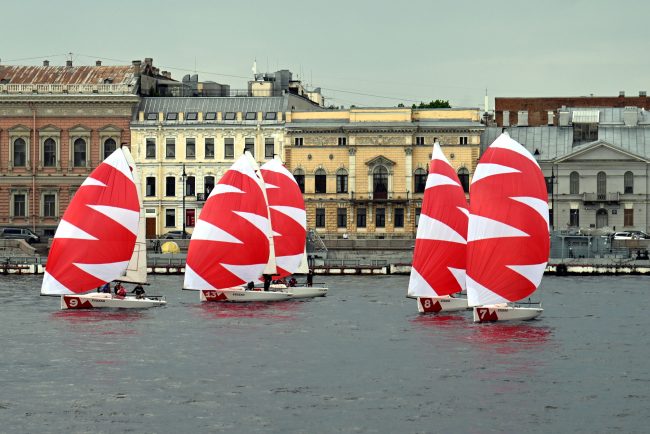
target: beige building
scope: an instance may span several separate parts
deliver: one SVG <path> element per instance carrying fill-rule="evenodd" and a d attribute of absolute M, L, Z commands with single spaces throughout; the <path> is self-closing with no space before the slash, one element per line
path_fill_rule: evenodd
<path fill-rule="evenodd" d="M 285 162 L 303 188 L 307 211 L 308 227 L 324 237 L 377 238 L 400 237 L 414 237 L 421 207 L 433 142 L 439 141 L 447 157 L 467 190 L 479 157 L 481 132 L 485 129 L 480 122 L 479 110 L 474 108 L 445 109 L 371 108 L 355 108 L 348 110 L 308 112 L 294 111 L 286 114 L 284 149 Z"/>

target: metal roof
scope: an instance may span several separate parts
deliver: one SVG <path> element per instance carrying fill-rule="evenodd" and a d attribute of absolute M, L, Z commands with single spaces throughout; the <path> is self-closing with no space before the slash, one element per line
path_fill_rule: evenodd
<path fill-rule="evenodd" d="M 572 123 L 599 123 L 600 111 L 597 109 L 591 110 L 587 110 L 581 109 L 583 110 L 572 110 Z"/>
<path fill-rule="evenodd" d="M 137 111 L 148 113 L 153 112 L 157 113 L 161 112 L 165 113 L 176 112 L 221 112 L 225 113 L 232 112 L 283 112 L 288 110 L 288 96 L 281 97 L 152 97 L 142 98 Z M 137 112 L 135 118 L 137 121 Z"/>
<path fill-rule="evenodd" d="M 349 128 L 403 128 L 407 127 L 414 128 L 420 127 L 425 128 L 484 128 L 484 125 L 478 122 L 463 120 L 416 121 L 410 122 L 349 122 L 346 120 L 334 121 L 329 118 L 324 120 L 296 120 L 286 124 L 287 128 L 338 128 L 342 127 Z"/>
<path fill-rule="evenodd" d="M 113 84 L 120 84 L 133 85 L 137 81 L 134 75 L 132 66 L 75 66 L 71 67 L 63 66 L 0 66 L 0 82 L 8 84 L 106 84 L 106 80 Z"/>

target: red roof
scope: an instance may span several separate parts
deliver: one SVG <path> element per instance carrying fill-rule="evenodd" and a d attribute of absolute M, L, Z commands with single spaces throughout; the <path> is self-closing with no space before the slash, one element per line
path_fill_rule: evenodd
<path fill-rule="evenodd" d="M 127 85 L 135 83 L 135 79 L 132 66 L 77 66 L 73 67 L 61 66 L 4 66 L 0 65 L 0 83 L 9 84 L 125 84 Z"/>

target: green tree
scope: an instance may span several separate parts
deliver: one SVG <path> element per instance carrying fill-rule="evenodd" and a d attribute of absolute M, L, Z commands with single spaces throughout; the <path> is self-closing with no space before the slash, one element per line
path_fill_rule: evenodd
<path fill-rule="evenodd" d="M 412 107 L 413 109 L 420 108 L 451 108 L 451 105 L 449 104 L 449 100 L 445 100 L 437 99 L 437 100 L 426 103 L 422 102 L 421 101 L 419 105 L 413 104 Z"/>

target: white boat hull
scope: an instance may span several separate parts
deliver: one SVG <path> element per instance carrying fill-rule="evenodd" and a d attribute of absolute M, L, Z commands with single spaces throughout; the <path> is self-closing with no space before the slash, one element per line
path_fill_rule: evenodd
<path fill-rule="evenodd" d="M 166 305 L 167 302 L 161 298 L 138 298 L 131 296 L 121 297 L 103 293 L 95 294 L 61 295 L 61 309 L 85 309 L 108 308 L 142 309 Z"/>
<path fill-rule="evenodd" d="M 291 299 L 293 294 L 288 292 L 274 291 L 267 291 L 245 290 L 238 288 L 234 289 L 206 290 L 200 290 L 200 302 L 266 302 L 285 301 Z"/>
<path fill-rule="evenodd" d="M 487 306 L 473 307 L 473 316 L 474 322 L 516 321 L 523 321 L 533 319 L 542 314 L 543 310 L 541 307 L 500 306 Z"/>
<path fill-rule="evenodd" d="M 417 297 L 417 305 L 419 313 L 430 313 L 458 311 L 462 311 L 468 309 L 468 302 L 466 298 L 460 298 L 445 296 L 440 297 Z"/>
<path fill-rule="evenodd" d="M 323 297 L 327 295 L 328 289 L 327 287 L 310 286 L 301 286 L 297 287 L 289 287 L 285 290 L 293 294 L 291 298 L 297 299 L 308 298 Z"/>

